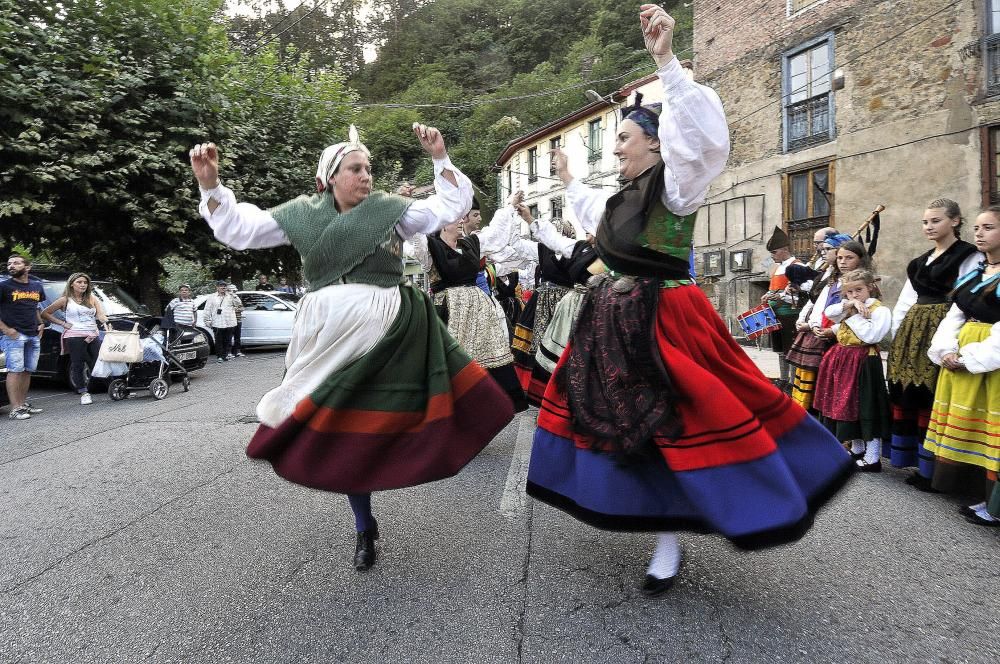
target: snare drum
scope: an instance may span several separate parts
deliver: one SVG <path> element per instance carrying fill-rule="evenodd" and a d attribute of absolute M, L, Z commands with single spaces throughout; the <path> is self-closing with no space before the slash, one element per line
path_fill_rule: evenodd
<path fill-rule="evenodd" d="M 761 305 L 741 314 L 737 318 L 738 322 L 745 335 L 749 339 L 754 340 L 767 333 L 777 331 L 783 329 L 774 312 L 769 305 Z"/>

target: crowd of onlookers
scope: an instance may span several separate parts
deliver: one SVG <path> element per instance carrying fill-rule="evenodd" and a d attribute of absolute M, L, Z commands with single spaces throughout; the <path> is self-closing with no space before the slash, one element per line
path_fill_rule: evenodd
<path fill-rule="evenodd" d="M 71 274 L 61 295 L 43 308 L 46 298 L 42 281 L 31 276 L 31 259 L 20 254 L 11 254 L 7 262 L 7 278 L 0 281 L 0 348 L 3 352 L 6 371 L 5 388 L 9 403 L 8 419 L 25 420 L 43 411 L 28 400 L 31 377 L 37 368 L 41 349 L 41 336 L 47 324 L 61 326 L 60 353 L 68 356 L 70 385 L 78 393 L 81 405 L 91 405 L 91 373 L 98 361 L 102 340 L 109 324 L 108 317 L 88 275 L 81 272 Z M 244 356 L 241 340 L 243 305 L 235 285 L 220 279 L 215 290 L 205 300 L 203 325 L 212 330 L 218 363 Z M 194 327 L 197 321 L 196 299 L 190 284 L 181 284 L 176 295 L 165 307 L 161 326 L 165 332 L 168 345 L 178 338 L 185 327 Z M 260 274 L 254 290 L 301 294 L 304 290 L 291 285 L 286 277 L 281 277 L 277 286 L 271 284 L 267 275 Z"/>

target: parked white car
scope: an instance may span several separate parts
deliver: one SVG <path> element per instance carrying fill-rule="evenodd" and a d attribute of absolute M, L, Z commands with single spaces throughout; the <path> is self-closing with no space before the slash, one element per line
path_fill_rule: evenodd
<path fill-rule="evenodd" d="M 237 291 L 237 295 L 243 303 L 244 308 L 242 320 L 241 339 L 242 346 L 287 345 L 291 337 L 291 331 L 301 295 L 272 291 Z M 211 328 L 206 327 L 204 320 L 204 307 L 208 295 L 202 295 L 195 298 L 196 314 L 196 327 L 207 335 L 214 349 L 214 336 Z"/>

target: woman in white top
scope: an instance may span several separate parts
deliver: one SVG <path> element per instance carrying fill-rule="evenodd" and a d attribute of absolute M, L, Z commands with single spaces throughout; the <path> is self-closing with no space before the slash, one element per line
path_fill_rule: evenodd
<path fill-rule="evenodd" d="M 98 321 L 107 328 L 107 319 L 100 301 L 94 294 L 89 276 L 83 273 L 74 273 L 68 279 L 63 295 L 58 298 L 42 312 L 42 318 L 52 324 L 62 326 L 64 330 L 62 337 L 62 352 L 70 354 L 70 382 L 80 395 L 81 404 L 86 405 L 93 403 L 89 390 L 89 374 L 98 358 L 100 343 Z M 62 310 L 64 318 L 60 319 L 52 315 L 58 310 Z"/>
<path fill-rule="evenodd" d="M 928 343 L 950 307 L 949 294 L 959 277 L 975 269 L 982 257 L 973 245 L 958 238 L 962 217 L 959 205 L 948 199 L 940 199 L 927 204 L 921 223 L 925 237 L 934 244 L 933 248 L 912 260 L 907 266 L 907 280 L 892 312 L 892 343 L 888 358 L 888 383 L 893 412 L 891 448 L 887 456 L 894 467 L 918 467 L 906 482 L 923 491 L 932 491 L 931 480 L 934 473 L 934 458 L 922 445 L 929 420 L 939 369 L 927 356 Z"/>

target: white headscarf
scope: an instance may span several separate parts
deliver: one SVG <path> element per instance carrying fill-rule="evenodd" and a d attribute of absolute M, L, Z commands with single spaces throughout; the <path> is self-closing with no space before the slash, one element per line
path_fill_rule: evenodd
<path fill-rule="evenodd" d="M 366 146 L 360 142 L 357 128 L 352 123 L 349 128 L 348 141 L 329 146 L 325 148 L 320 158 L 316 174 L 318 191 L 322 192 L 327 189 L 329 180 L 336 171 L 345 156 L 354 151 L 361 151 L 370 158 L 370 152 Z"/>

